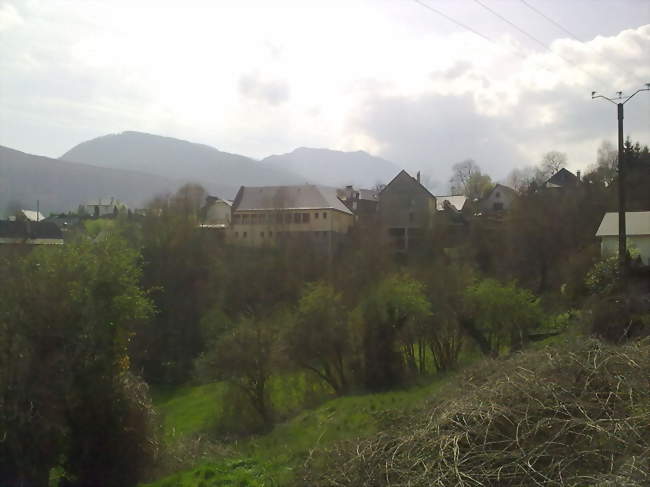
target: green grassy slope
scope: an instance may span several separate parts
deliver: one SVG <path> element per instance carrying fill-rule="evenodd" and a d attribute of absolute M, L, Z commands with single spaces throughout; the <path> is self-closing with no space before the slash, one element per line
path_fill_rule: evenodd
<path fill-rule="evenodd" d="M 391 411 L 400 411 L 421 405 L 448 381 L 450 377 L 437 377 L 433 382 L 408 389 L 376 394 L 353 395 L 329 400 L 317 408 L 304 411 L 286 422 L 279 424 L 268 434 L 244 441 L 235 446 L 233 456 L 202 464 L 191 470 L 181 472 L 149 484 L 150 487 L 169 487 L 173 486 L 194 487 L 231 486 L 250 487 L 289 485 L 295 480 L 294 469 L 302 463 L 312 449 L 339 440 L 366 437 L 378 431 L 390 418 Z M 182 388 L 175 393 L 159 393 L 155 398 L 158 409 L 165 414 L 165 429 L 168 436 L 197 432 L 204 428 L 209 428 L 218 413 L 215 408 L 219 395 L 223 393 L 223 384 L 212 384 L 203 386 Z"/>

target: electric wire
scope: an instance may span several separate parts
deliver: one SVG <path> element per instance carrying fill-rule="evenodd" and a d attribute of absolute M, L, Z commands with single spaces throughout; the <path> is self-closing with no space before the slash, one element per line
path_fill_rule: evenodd
<path fill-rule="evenodd" d="M 569 60 L 554 51 L 545 43 L 523 29 L 486 5 L 479 0 L 475 0 L 473 1 L 498 18 L 512 27 L 522 34 L 536 43 L 562 60 L 570 66 L 579 70 L 596 81 L 604 85 L 608 85 L 603 80 L 593 74 L 588 72 L 576 65 L 576 63 Z"/>
<path fill-rule="evenodd" d="M 529 9 L 553 25 L 561 31 L 566 34 L 571 38 L 581 43 L 586 44 L 586 42 L 581 39 L 576 35 L 568 29 L 558 22 L 535 7 L 525 0 L 521 0 L 519 1 Z M 622 66 L 613 60 L 607 60 L 619 68 L 620 70 L 632 75 L 633 78 L 639 78 L 629 71 L 629 69 Z"/>

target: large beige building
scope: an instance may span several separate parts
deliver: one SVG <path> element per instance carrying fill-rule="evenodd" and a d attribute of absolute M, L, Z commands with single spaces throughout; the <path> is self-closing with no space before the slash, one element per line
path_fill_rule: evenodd
<path fill-rule="evenodd" d="M 284 239 L 294 239 L 301 238 L 320 245 L 331 251 L 350 230 L 354 223 L 354 214 L 339 199 L 335 188 L 312 185 L 287 186 L 241 187 L 233 202 L 231 223 L 228 238 L 233 243 L 252 246 L 274 245 Z"/>

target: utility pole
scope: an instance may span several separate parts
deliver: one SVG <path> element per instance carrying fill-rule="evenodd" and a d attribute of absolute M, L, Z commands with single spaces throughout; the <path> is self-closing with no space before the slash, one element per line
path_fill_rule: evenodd
<path fill-rule="evenodd" d="M 602 98 L 616 105 L 617 105 L 618 127 L 618 223 L 619 229 L 618 238 L 618 247 L 619 267 L 623 275 L 626 275 L 627 264 L 626 221 L 625 173 L 626 169 L 624 162 L 624 136 L 623 131 L 624 109 L 624 105 L 638 93 L 644 91 L 650 91 L 650 83 L 646 83 L 645 88 L 639 89 L 629 96 L 623 96 L 623 92 L 618 91 L 613 99 L 592 91 L 592 99 Z"/>

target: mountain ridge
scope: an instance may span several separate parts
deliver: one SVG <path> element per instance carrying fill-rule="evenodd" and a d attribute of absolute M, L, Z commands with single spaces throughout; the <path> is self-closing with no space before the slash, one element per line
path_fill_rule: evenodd
<path fill-rule="evenodd" d="M 0 212 L 6 211 L 9 205 L 18 205 L 28 208 L 35 207 L 37 198 L 44 213 L 74 210 L 87 200 L 113 196 L 125 202 L 132 207 L 143 206 L 152 196 L 174 190 L 178 183 L 171 180 L 142 172 L 107 168 L 31 154 L 0 145 Z"/>

